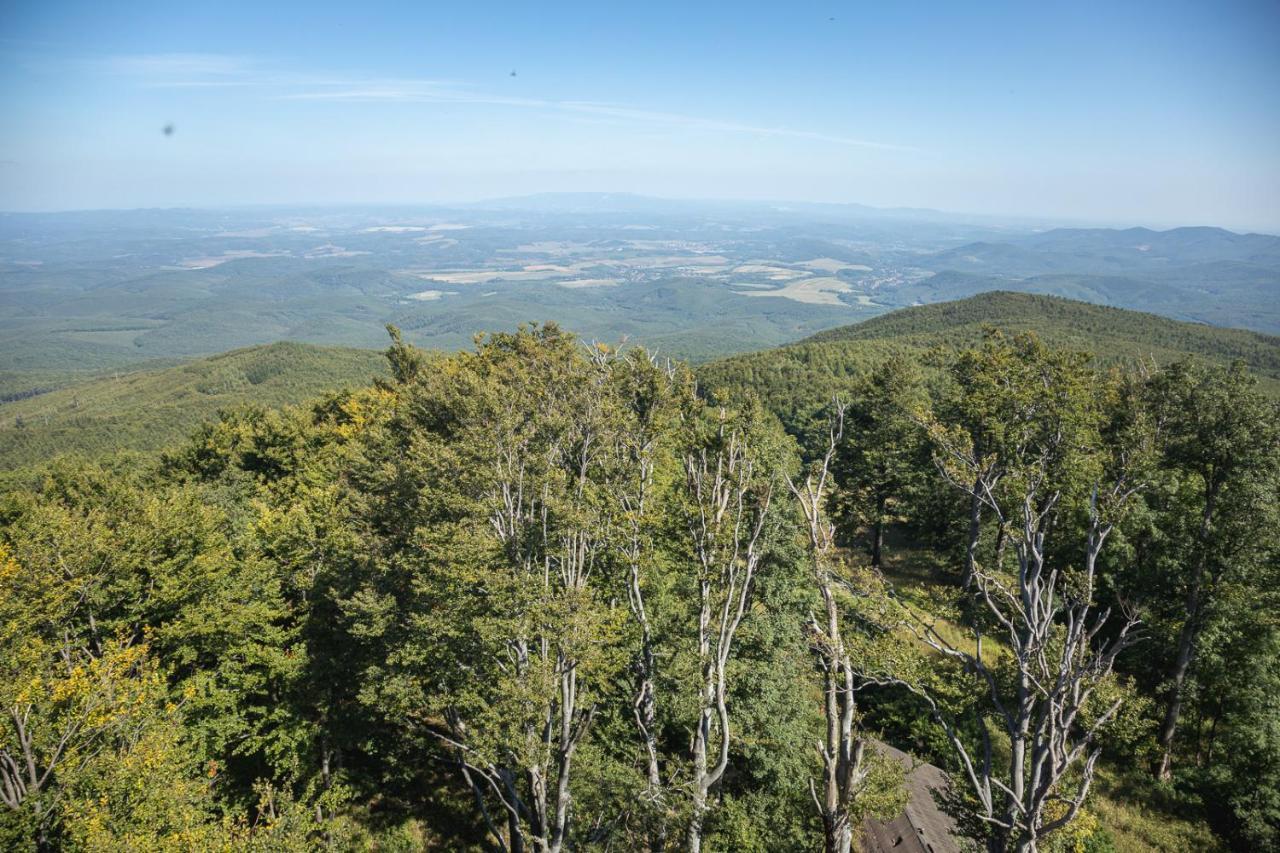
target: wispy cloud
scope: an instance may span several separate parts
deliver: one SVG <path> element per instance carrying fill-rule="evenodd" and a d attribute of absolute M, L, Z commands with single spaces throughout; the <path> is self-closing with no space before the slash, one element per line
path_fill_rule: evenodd
<path fill-rule="evenodd" d="M 636 125 L 744 135 L 805 139 L 832 145 L 898 151 L 917 151 L 911 147 L 844 135 L 782 126 L 768 126 L 694 115 L 638 108 L 620 104 L 505 95 L 473 88 L 456 81 L 325 74 L 284 70 L 249 57 L 212 54 L 160 54 L 112 57 L 102 67 L 112 72 L 136 77 L 143 86 L 189 88 L 232 86 L 259 88 L 269 97 L 286 100 L 357 103 L 470 104 L 548 111 L 625 122 Z"/>
<path fill-rule="evenodd" d="M 160 83 L 168 85 L 208 85 L 218 83 L 253 83 L 255 72 L 262 70 L 260 64 L 250 57 L 219 54 L 173 53 L 114 56 L 89 62 L 97 69 L 104 72 L 142 78 L 143 83 Z"/>
<path fill-rule="evenodd" d="M 918 150 L 905 146 L 782 126 L 763 126 L 670 112 L 641 109 L 615 104 L 506 96 L 468 89 L 445 81 L 389 80 L 345 84 L 335 83 L 329 88 L 314 87 L 307 90 L 280 95 L 284 99 L 356 102 L 450 103 L 520 107 L 588 115 L 637 123 L 705 131 L 806 139 L 838 145 L 902 151 Z"/>

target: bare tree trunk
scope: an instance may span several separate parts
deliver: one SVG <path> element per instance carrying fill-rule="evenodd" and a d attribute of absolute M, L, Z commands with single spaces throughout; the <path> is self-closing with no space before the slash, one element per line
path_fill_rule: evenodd
<path fill-rule="evenodd" d="M 974 628 L 975 652 L 961 651 L 937 633 L 934 625 L 908 609 L 907 617 L 918 624 L 917 636 L 936 651 L 960 663 L 983 681 L 1009 746 L 1009 758 L 1002 774 L 993 767 L 990 738 L 983 727 L 983 753 L 975 756 L 929 691 L 900 681 L 927 701 L 959 758 L 979 805 L 976 815 L 989 826 L 989 851 L 1035 851 L 1039 840 L 1069 823 L 1078 813 L 1090 790 L 1100 749 L 1096 737 L 1119 710 L 1120 699 L 1086 722 L 1080 717 L 1099 685 L 1107 678 L 1120 651 L 1127 646 L 1138 619 L 1131 613 L 1110 641 L 1099 640 L 1111 611 L 1096 612 L 1093 601 L 1098 556 L 1113 527 L 1103 513 L 1124 504 L 1138 489 L 1129 483 L 1122 456 L 1116 480 L 1104 494 L 1096 483 L 1090 501 L 1083 564 L 1069 586 L 1061 570 L 1046 562 L 1046 536 L 1056 528 L 1054 514 L 1062 493 L 1045 487 L 1059 432 L 1045 450 L 1030 459 L 1027 478 L 1012 518 L 987 489 L 981 499 L 1000 525 L 1008 525 L 1017 557 L 1017 574 L 1009 583 L 1002 572 L 974 569 L 975 593 L 1008 641 L 1016 677 L 1012 692 L 984 657 L 982 629 Z M 969 453 L 947 447 L 971 478 L 978 463 Z M 1046 806 L 1055 802 L 1067 806 L 1063 813 L 1046 817 Z M 971 479 L 948 477 L 966 489 Z"/>
<path fill-rule="evenodd" d="M 506 791 L 512 805 L 508 810 L 508 830 L 509 848 L 512 853 L 523 853 L 525 846 L 524 832 L 520 822 L 520 799 L 515 787 L 513 775 L 510 771 L 504 769 L 501 773 L 502 786 Z"/>
<path fill-rule="evenodd" d="M 1190 590 L 1186 604 L 1187 616 L 1180 631 L 1168 703 L 1163 717 L 1158 739 L 1161 750 L 1161 759 L 1156 773 L 1158 780 L 1167 781 L 1172 777 L 1172 750 L 1181 711 L 1186 679 L 1193 659 L 1198 630 L 1197 624 L 1201 615 L 1200 584 L 1197 580 Z"/>
<path fill-rule="evenodd" d="M 850 853 L 852 846 L 852 827 L 847 814 L 830 814 L 823 817 L 824 833 L 824 853 Z"/>
<path fill-rule="evenodd" d="M 824 850 L 828 853 L 850 853 L 853 835 L 852 808 L 868 771 L 863 762 L 864 741 L 855 730 L 855 675 L 853 663 L 843 643 L 839 608 L 835 595 L 836 578 L 831 574 L 834 557 L 834 528 L 825 513 L 830 464 L 843 433 L 844 408 L 837 399 L 834 404 L 829 430 L 827 452 L 801 485 L 788 478 L 788 485 L 807 522 L 812 575 L 825 610 L 825 625 L 812 624 L 812 646 L 823 674 L 825 738 L 817 747 L 823 763 L 823 791 L 820 799 L 811 780 L 811 792 L 824 827 Z M 878 505 L 879 514 L 873 529 L 873 564 L 878 565 L 883 533 L 883 504 Z"/>
<path fill-rule="evenodd" d="M 627 461 L 636 467 L 637 475 L 631 490 L 623 488 L 620 493 L 620 504 L 630 520 L 629 539 L 626 548 L 628 571 L 626 585 L 630 611 L 640 630 L 640 647 L 633 665 L 635 672 L 635 691 L 632 705 L 633 717 L 645 751 L 647 796 L 650 802 L 659 806 L 656 825 L 649 832 L 649 848 L 655 852 L 666 848 L 666 820 L 660 813 L 663 790 L 656 730 L 657 716 L 657 701 L 655 679 L 657 670 L 651 626 L 645 601 L 642 574 L 643 549 L 641 527 L 652 477 L 653 462 L 650 456 L 652 443 L 647 437 L 627 455 Z"/>
<path fill-rule="evenodd" d="M 700 665 L 699 716 L 691 747 L 691 811 L 686 834 L 686 847 L 692 853 L 700 851 L 709 792 L 722 778 L 729 762 L 730 716 L 727 703 L 728 669 L 737 630 L 745 616 L 761 555 L 762 534 L 769 514 L 773 485 L 770 473 L 757 471 L 749 437 L 722 409 L 712 453 L 705 446 L 690 451 L 685 458 L 685 483 L 691 502 L 687 523 L 699 582 L 698 652 Z M 714 726 L 718 747 L 713 765 L 710 753 Z"/>
<path fill-rule="evenodd" d="M 967 544 L 964 565 L 960 583 L 961 589 L 968 589 L 972 584 L 977 561 L 977 553 L 981 527 L 982 502 L 981 493 L 981 484 L 979 480 L 975 480 L 971 496 L 967 537 Z"/>
<path fill-rule="evenodd" d="M 882 566 L 882 556 L 884 536 L 883 504 L 878 509 L 878 514 L 873 526 L 872 537 L 872 543 L 871 564 L 873 568 L 880 569 Z"/>
<path fill-rule="evenodd" d="M 707 805 L 707 743 L 709 736 L 711 713 L 710 708 L 704 708 L 695 733 L 692 752 L 693 758 L 693 775 L 695 780 L 691 800 L 691 814 L 686 835 L 686 848 L 689 853 L 700 853 L 703 827 Z"/>

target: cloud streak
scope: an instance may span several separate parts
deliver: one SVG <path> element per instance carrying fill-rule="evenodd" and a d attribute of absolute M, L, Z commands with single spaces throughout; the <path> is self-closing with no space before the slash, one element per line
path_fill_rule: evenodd
<path fill-rule="evenodd" d="M 471 88 L 450 80 L 386 78 L 354 75 L 347 76 L 281 71 L 248 57 L 211 54 L 158 54 L 113 57 L 103 62 L 102 69 L 139 79 L 143 86 L 162 88 L 194 88 L 239 87 L 260 89 L 271 97 L 282 100 L 352 103 L 453 104 L 491 106 L 544 111 L 613 120 L 642 126 L 685 129 L 689 131 L 800 139 L 838 146 L 906 152 L 920 151 L 912 147 L 837 134 L 782 126 L 769 126 L 607 103 L 504 95 Z"/>

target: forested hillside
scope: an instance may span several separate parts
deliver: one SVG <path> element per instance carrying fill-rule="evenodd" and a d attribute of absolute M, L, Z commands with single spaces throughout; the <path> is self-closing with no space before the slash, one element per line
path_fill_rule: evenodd
<path fill-rule="evenodd" d="M 1190 354 L 1217 360 L 1243 359 L 1253 370 L 1273 378 L 1280 377 L 1280 338 L 1256 332 L 1175 321 L 1161 316 L 1055 297 L 1002 291 L 996 291 L 957 301 L 908 308 L 852 325 L 821 332 L 798 343 L 862 340 L 917 340 L 928 337 L 929 342 L 971 343 L 987 324 L 1013 331 L 1034 331 L 1040 338 L 1058 345 L 1087 348 L 1103 358 L 1135 357 L 1167 358 Z"/>
<path fill-rule="evenodd" d="M 1184 357 L 1134 365 L 1029 333 L 965 332 L 948 349 L 895 340 L 859 351 L 856 362 L 794 358 L 863 342 L 817 342 L 760 355 L 803 365 L 807 394 L 830 402 L 786 426 L 770 412 L 776 376 L 749 359 L 720 362 L 702 376 L 637 349 L 588 345 L 550 324 L 484 338 L 472 351 L 441 357 L 407 346 L 394 329 L 384 377 L 294 408 L 228 410 L 160 453 L 61 460 L 16 474 L 0 500 L 0 843 L 13 850 L 853 850 L 866 817 L 889 819 L 903 808 L 902 767 L 876 751 L 881 740 L 945 769 L 953 782 L 946 806 L 967 841 L 992 851 L 1268 850 L 1280 846 L 1280 540 L 1280 413 L 1244 364 Z"/>
<path fill-rule="evenodd" d="M 1263 391 L 1280 397 L 1280 338 L 1256 332 L 1175 321 L 1159 316 L 1053 297 L 1011 292 L 991 292 L 961 300 L 904 309 L 859 323 L 826 331 L 789 346 L 724 359 L 699 367 L 700 380 L 710 387 L 749 389 L 762 396 L 793 432 L 829 401 L 831 394 L 848 386 L 885 359 L 896 358 L 929 367 L 930 352 L 972 345 L 981 340 L 986 329 L 997 328 L 1010 333 L 1033 332 L 1048 344 L 1091 352 L 1100 364 L 1138 367 L 1167 364 L 1192 355 L 1223 366 L 1239 359 L 1258 377 Z"/>
<path fill-rule="evenodd" d="M 373 377 L 386 374 L 385 359 L 377 352 L 284 342 L 225 353 L 167 369 L 116 374 L 0 405 L 0 470 L 22 466 L 65 453 L 97 454 L 117 450 L 157 450 L 181 441 L 203 421 L 214 417 L 220 409 L 250 404 L 267 408 L 306 402 L 324 392 L 346 387 L 367 385 Z"/>
<path fill-rule="evenodd" d="M 1162 317 L 1049 297 L 1015 293 L 988 293 L 955 302 L 910 308 L 819 334 L 797 344 L 702 365 L 697 372 L 706 386 L 748 387 L 761 394 L 790 427 L 797 418 L 826 403 L 832 391 L 892 352 L 920 361 L 932 348 L 965 346 L 978 341 L 987 326 L 1011 331 L 1035 331 L 1045 342 L 1092 351 L 1102 363 L 1136 364 L 1149 360 L 1166 364 L 1191 354 L 1222 364 L 1241 358 L 1260 379 L 1263 390 L 1280 394 L 1280 339 L 1260 333 L 1172 321 Z M 372 377 L 385 374 L 384 359 L 375 351 L 315 346 L 290 342 L 238 350 L 170 368 L 113 374 L 21 400 L 0 403 L 0 470 L 39 462 L 61 453 L 99 453 L 114 450 L 157 450 L 177 442 L 220 409 L 248 403 L 268 407 L 302 403 L 323 392 L 367 384 Z"/>

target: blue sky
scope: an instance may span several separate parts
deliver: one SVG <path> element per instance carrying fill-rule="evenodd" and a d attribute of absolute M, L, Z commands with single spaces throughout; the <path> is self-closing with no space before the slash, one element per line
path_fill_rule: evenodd
<path fill-rule="evenodd" d="M 1280 2 L 1225 2 L 991 3 L 483 3 L 269 2 L 57 3 L 8 0 L 0 21 L 0 209 L 446 201 L 548 191 L 631 191 L 657 195 L 840 201 L 1119 223 L 1219 225 L 1280 230 Z"/>

